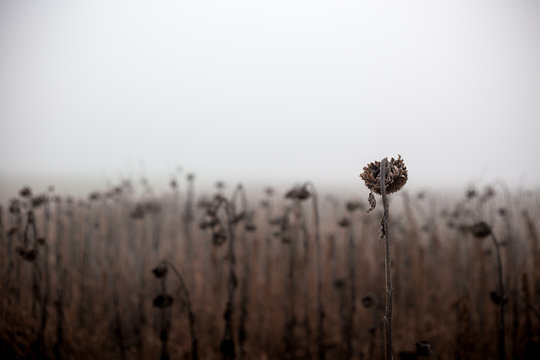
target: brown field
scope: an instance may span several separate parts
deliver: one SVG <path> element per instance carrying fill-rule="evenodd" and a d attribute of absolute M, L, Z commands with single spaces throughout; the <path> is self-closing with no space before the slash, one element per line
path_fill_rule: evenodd
<path fill-rule="evenodd" d="M 318 194 L 308 185 L 306 199 L 286 199 L 284 194 L 270 189 L 259 195 L 218 185 L 213 193 L 196 194 L 194 177 L 171 184 L 170 190 L 158 195 L 148 187 L 136 196 L 129 181 L 107 191 L 93 193 L 86 199 L 73 199 L 53 192 L 18 194 L 0 208 L 0 285 L 0 351 L 3 359 L 167 359 L 384 359 L 384 245 L 379 239 L 382 203 L 368 214 L 368 200 L 353 193 L 349 199 Z M 444 199 L 435 193 L 407 193 L 407 188 L 391 196 L 390 229 L 392 235 L 393 309 L 394 359 L 497 359 L 498 355 L 499 314 L 502 306 L 507 359 L 539 359 L 540 349 L 540 251 L 539 237 L 540 199 L 538 192 L 510 193 L 502 185 L 483 189 L 464 189 L 462 198 Z M 495 237 L 475 238 L 470 226 L 485 220 Z M 498 289 L 496 251 L 492 238 L 500 245 L 504 291 Z"/>

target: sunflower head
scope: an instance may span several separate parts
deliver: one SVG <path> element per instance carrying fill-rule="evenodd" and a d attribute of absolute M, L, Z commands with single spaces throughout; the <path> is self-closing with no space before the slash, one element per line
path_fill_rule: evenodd
<path fill-rule="evenodd" d="M 470 232 L 472 233 L 474 237 L 481 239 L 485 238 L 491 234 L 491 228 L 486 222 L 482 221 L 479 222 L 474 224 L 469 227 Z"/>
<path fill-rule="evenodd" d="M 388 163 L 385 172 L 385 187 L 386 193 L 393 193 L 399 191 L 404 186 L 408 179 L 408 172 L 403 160 L 399 154 L 397 159 L 392 158 Z M 380 178 L 380 168 L 381 164 L 380 161 L 375 161 L 363 168 L 363 171 L 360 176 L 370 191 L 381 195 Z"/>

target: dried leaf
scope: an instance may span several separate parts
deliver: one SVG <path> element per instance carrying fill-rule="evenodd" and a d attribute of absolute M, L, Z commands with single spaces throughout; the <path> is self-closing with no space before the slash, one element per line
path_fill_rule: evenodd
<path fill-rule="evenodd" d="M 368 213 L 375 209 L 376 205 L 376 201 L 374 196 L 372 191 L 371 193 L 370 191 L 368 198 L 369 203 L 370 205 L 370 209 L 367 210 L 367 214 Z"/>
<path fill-rule="evenodd" d="M 384 217 L 381 217 L 380 223 L 379 238 L 381 241 L 385 239 L 386 235 L 385 226 Z"/>

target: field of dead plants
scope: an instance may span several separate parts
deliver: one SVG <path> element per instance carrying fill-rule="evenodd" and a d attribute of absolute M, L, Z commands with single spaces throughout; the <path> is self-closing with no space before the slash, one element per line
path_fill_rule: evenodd
<path fill-rule="evenodd" d="M 449 198 L 433 192 L 409 192 L 406 188 L 390 196 L 389 224 L 384 225 L 382 199 L 376 194 L 377 207 L 369 213 L 368 193 L 360 179 L 358 192 L 347 197 L 318 192 L 314 185 L 308 182 L 282 192 L 269 187 L 259 194 L 243 186 L 217 182 L 213 191 L 199 192 L 193 174 L 172 180 L 167 190 L 158 193 L 144 183 L 126 181 L 107 190 L 95 192 L 82 199 L 55 193 L 54 189 L 23 189 L 0 208 L 0 350 L 2 359 L 385 359 L 385 248 L 383 238 L 391 231 L 391 257 L 393 292 L 393 346 L 394 359 L 539 359 L 540 343 L 540 194 L 526 191 L 510 192 L 501 184 L 464 188 L 461 196 Z"/>

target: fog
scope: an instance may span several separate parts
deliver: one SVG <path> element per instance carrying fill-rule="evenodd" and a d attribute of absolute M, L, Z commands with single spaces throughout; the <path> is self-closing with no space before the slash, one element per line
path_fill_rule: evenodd
<path fill-rule="evenodd" d="M 538 164 L 540 122 L 540 4 L 536 1 L 413 1 L 403 2 L 339 1 L 249 1 L 42 1 L 2 1 L 0 7 L 0 191 L 3 197 L 25 184 L 43 188 L 51 182 L 65 190 L 87 191 L 124 178 L 145 176 L 165 184 L 179 167 L 206 181 L 288 184 L 309 179 L 324 186 L 351 188 L 362 186 L 358 176 L 368 162 L 402 154 L 408 167 L 411 187 L 455 187 L 500 180 L 512 186 L 539 187 L 540 175 Z"/>

